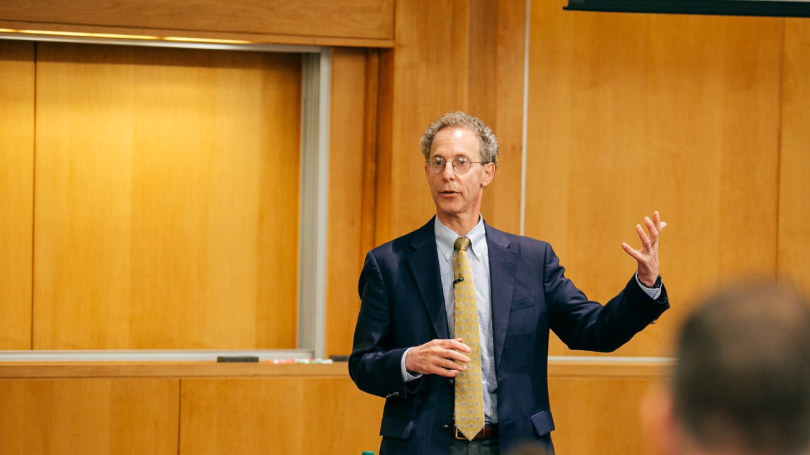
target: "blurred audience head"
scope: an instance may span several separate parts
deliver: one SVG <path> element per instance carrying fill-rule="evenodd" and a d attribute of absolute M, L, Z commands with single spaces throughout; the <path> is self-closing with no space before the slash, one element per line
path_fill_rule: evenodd
<path fill-rule="evenodd" d="M 762 282 L 736 286 L 709 297 L 687 318 L 677 339 L 677 363 L 669 390 L 647 400 L 645 412 L 653 439 L 652 443 L 662 454 L 726 454 L 789 455 L 810 454 L 810 303 L 791 286 Z"/>

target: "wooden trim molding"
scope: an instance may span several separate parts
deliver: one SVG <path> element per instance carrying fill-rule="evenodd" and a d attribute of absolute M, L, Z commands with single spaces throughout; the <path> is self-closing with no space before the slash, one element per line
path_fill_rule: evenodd
<path fill-rule="evenodd" d="M 68 378 L 169 378 L 230 377 L 348 377 L 348 363 L 318 364 L 289 364 L 241 363 L 191 362 L 136 362 L 130 363 L 118 362 L 74 363 L 0 363 L 0 379 Z"/>
<path fill-rule="evenodd" d="M 215 0 L 198 0 L 191 9 L 188 3 L 165 0 L 123 0 L 79 1 L 45 0 L 38 2 L 35 8 L 26 0 L 8 0 L 0 3 L 0 29 L 93 33 L 243 40 L 255 43 L 294 44 L 324 46 L 369 47 L 393 47 L 394 25 L 394 0 L 305 0 L 293 2 L 282 0 L 238 0 L 226 3 Z"/>
<path fill-rule="evenodd" d="M 184 362 L 80 362 L 60 363 L 9 362 L 0 364 L 0 379 L 51 378 L 113 378 L 140 377 L 148 378 L 243 377 L 348 377 L 348 362 L 338 362 L 331 364 L 282 364 L 248 363 Z M 669 378 L 674 362 L 649 363 L 622 362 L 549 362 L 548 375 L 550 379 L 570 377 L 595 378 Z"/>
<path fill-rule="evenodd" d="M 675 362 L 651 362 L 647 363 L 633 362 L 558 362 L 551 361 L 548 365 L 548 379 L 571 377 L 596 378 L 666 378 L 670 376 Z"/>

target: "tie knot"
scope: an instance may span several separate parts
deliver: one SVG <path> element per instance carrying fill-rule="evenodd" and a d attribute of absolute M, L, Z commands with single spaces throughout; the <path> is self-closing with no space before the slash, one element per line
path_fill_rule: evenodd
<path fill-rule="evenodd" d="M 457 251 L 465 251 L 470 247 L 471 243 L 470 239 L 466 237 L 458 237 L 454 244 L 454 249 Z"/>

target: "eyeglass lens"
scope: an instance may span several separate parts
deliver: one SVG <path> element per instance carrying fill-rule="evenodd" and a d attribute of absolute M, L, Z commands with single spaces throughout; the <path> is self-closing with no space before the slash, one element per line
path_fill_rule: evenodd
<path fill-rule="evenodd" d="M 471 163 L 467 158 L 459 157 L 452 160 L 452 166 L 456 173 L 460 174 L 464 174 L 470 169 Z M 443 157 L 433 157 L 429 163 L 430 172 L 434 173 L 438 173 L 442 172 L 445 168 L 447 163 Z"/>

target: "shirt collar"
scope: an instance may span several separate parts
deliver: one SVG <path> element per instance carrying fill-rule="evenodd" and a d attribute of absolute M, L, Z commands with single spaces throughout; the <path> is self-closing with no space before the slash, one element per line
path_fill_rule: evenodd
<path fill-rule="evenodd" d="M 441 223 L 437 216 L 435 217 L 434 230 L 437 245 L 442 256 L 446 261 L 453 257 L 454 249 L 454 244 L 459 235 Z M 486 231 L 484 225 L 483 219 L 479 214 L 479 222 L 465 235 L 471 240 L 471 248 L 473 255 L 480 259 L 483 248 L 481 243 L 485 241 L 486 235 Z"/>

